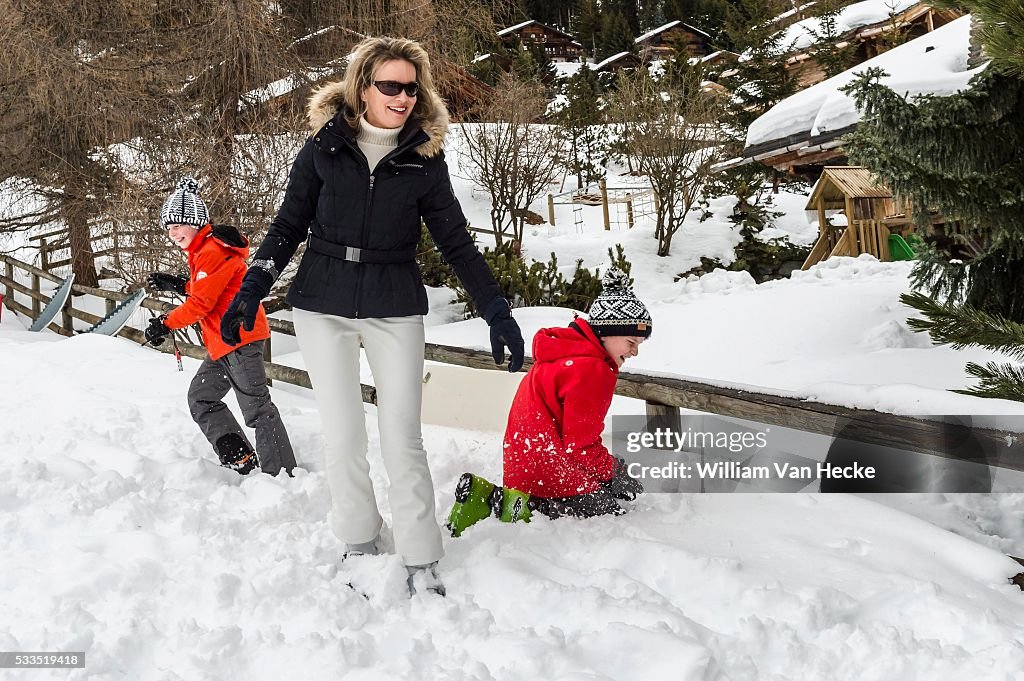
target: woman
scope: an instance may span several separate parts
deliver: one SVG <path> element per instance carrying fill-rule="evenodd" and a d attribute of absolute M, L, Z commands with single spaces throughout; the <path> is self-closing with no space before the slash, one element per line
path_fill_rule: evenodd
<path fill-rule="evenodd" d="M 442 149 L 449 116 L 433 85 L 427 53 L 411 40 L 383 37 L 364 40 L 353 50 L 343 82 L 326 85 L 311 97 L 307 110 L 312 136 L 296 157 L 280 209 L 221 325 L 225 340 L 252 326 L 260 301 L 308 234 L 309 242 L 289 291 L 296 333 L 322 415 L 326 445 L 326 469 L 332 496 L 331 527 L 346 547 L 345 555 L 378 553 L 382 519 L 377 508 L 366 458 L 367 443 L 359 371 L 359 348 L 362 341 L 376 385 L 381 449 L 388 477 L 396 549 L 408 565 L 410 592 L 422 588 L 444 595 L 444 589 L 436 575 L 436 562 L 444 555 L 435 512 L 433 487 L 422 443 L 420 415 L 424 353 L 423 318 L 429 306 L 415 257 L 422 218 L 445 259 L 454 269 L 490 327 L 492 351 L 496 364 L 504 361 L 504 346 L 510 348 L 509 372 L 521 368 L 525 344 L 501 290 L 466 230 L 466 219 L 454 195 Z"/>

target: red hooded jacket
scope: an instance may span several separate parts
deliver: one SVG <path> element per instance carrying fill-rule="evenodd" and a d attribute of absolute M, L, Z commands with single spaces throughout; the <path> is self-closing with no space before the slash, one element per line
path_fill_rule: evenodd
<path fill-rule="evenodd" d="M 169 329 L 180 329 L 199 321 L 204 343 L 212 359 L 217 360 L 240 346 L 270 337 L 268 321 L 262 306 L 258 310 L 255 325 L 252 331 L 241 330 L 241 344 L 233 346 L 226 344 L 220 337 L 221 318 L 235 295 L 247 270 L 246 261 L 249 248 L 248 240 L 230 225 L 208 225 L 200 230 L 187 248 L 190 278 L 186 285 L 187 301 L 168 314 L 165 323 Z"/>
<path fill-rule="evenodd" d="M 615 461 L 600 440 L 616 383 L 618 367 L 584 319 L 574 321 L 576 327 L 540 329 L 533 339 L 533 356 L 535 363 L 522 381 L 512 404 L 504 439 L 504 485 L 543 498 L 559 498 L 597 491 L 599 483 L 611 479 Z"/>

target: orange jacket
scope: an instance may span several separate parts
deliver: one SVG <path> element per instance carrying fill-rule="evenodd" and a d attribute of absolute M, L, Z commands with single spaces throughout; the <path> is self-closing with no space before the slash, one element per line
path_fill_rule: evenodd
<path fill-rule="evenodd" d="M 269 338 L 270 334 L 266 314 L 261 304 L 252 331 L 241 330 L 241 344 L 233 346 L 224 343 L 220 334 L 221 318 L 235 295 L 247 270 L 246 261 L 249 249 L 248 240 L 233 226 L 208 224 L 199 231 L 187 249 L 190 278 L 186 285 L 187 301 L 168 314 L 165 323 L 169 329 L 180 329 L 199 321 L 204 343 L 212 359 L 217 360 L 241 346 L 252 342 Z"/>

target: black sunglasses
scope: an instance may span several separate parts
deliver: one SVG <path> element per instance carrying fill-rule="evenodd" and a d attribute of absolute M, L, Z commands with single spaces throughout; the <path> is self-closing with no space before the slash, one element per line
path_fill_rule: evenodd
<path fill-rule="evenodd" d="M 384 81 L 373 81 L 372 84 L 383 94 L 387 96 L 397 96 L 403 89 L 408 97 L 416 97 L 418 94 L 418 82 L 404 83 L 386 80 Z"/>

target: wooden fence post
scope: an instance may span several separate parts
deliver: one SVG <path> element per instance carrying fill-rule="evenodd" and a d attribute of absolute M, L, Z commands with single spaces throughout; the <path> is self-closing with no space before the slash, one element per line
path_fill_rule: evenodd
<path fill-rule="evenodd" d="M 33 318 L 37 318 L 41 310 L 41 306 L 39 298 L 36 296 L 41 294 L 41 289 L 40 278 L 38 274 L 33 273 L 31 276 L 32 290 L 35 295 L 32 296 L 31 305 L 33 314 Z"/>
<path fill-rule="evenodd" d="M 12 262 L 6 260 L 5 265 L 5 275 L 9 281 L 13 282 L 14 278 L 14 267 Z M 6 289 L 6 297 L 9 298 L 13 303 L 14 299 L 14 290 L 12 285 L 8 282 Z"/>
<path fill-rule="evenodd" d="M 645 401 L 647 420 L 647 430 L 652 433 L 659 429 L 674 432 L 680 431 L 680 412 L 679 408 L 650 401 Z"/>
<path fill-rule="evenodd" d="M 606 179 L 602 178 L 599 183 L 599 187 L 601 192 L 604 227 L 605 231 L 610 231 L 610 220 L 607 187 Z"/>
<path fill-rule="evenodd" d="M 625 195 L 626 201 L 627 223 L 630 230 L 634 227 L 634 214 L 633 209 L 632 196 L 630 192 Z"/>
<path fill-rule="evenodd" d="M 47 246 L 47 242 L 45 237 L 40 239 L 39 253 L 40 251 L 40 265 L 42 270 L 49 271 L 49 252 Z"/>
<path fill-rule="evenodd" d="M 555 225 L 554 202 L 553 195 L 549 193 L 547 198 L 548 208 L 549 223 L 553 226 Z"/>

